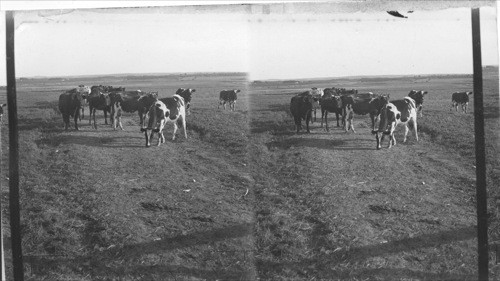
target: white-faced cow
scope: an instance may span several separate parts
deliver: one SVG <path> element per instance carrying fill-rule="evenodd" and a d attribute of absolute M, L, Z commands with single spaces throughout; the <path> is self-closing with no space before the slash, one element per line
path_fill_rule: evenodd
<path fill-rule="evenodd" d="M 409 97 L 406 97 L 402 100 L 396 100 L 386 104 L 382 109 L 380 117 L 380 121 L 378 130 L 373 130 L 372 133 L 376 135 L 377 149 L 381 149 L 381 144 L 385 135 L 389 135 L 390 138 L 388 148 L 396 144 L 394 132 L 398 124 L 402 124 L 405 126 L 405 130 L 403 142 L 405 144 L 409 130 L 408 124 L 412 124 L 414 130 L 416 141 L 418 141 L 417 124 L 417 109 L 414 100 Z"/>
<path fill-rule="evenodd" d="M 225 111 L 226 108 L 226 104 L 229 104 L 230 110 L 234 111 L 235 109 L 235 105 L 237 98 L 237 93 L 239 93 L 241 91 L 238 89 L 234 90 L 224 90 L 220 92 L 219 97 L 219 102 L 218 109 L 222 104 Z"/>
<path fill-rule="evenodd" d="M 176 92 L 175 94 L 179 95 L 179 96 L 183 97 L 185 104 L 186 108 L 186 112 L 189 116 L 191 113 L 191 109 L 190 111 L 191 106 L 190 106 L 192 98 L 192 94 L 196 92 L 196 90 L 195 89 L 187 88 L 188 89 L 183 88 L 179 88 Z"/>
<path fill-rule="evenodd" d="M 422 112 L 423 110 L 423 106 L 424 96 L 428 94 L 428 92 L 427 91 L 419 90 L 420 91 L 415 90 L 411 90 L 408 95 L 408 96 L 414 100 L 416 104 L 417 110 L 420 114 L 420 118 L 421 117 L 423 116 Z"/>
<path fill-rule="evenodd" d="M 177 130 L 179 125 L 183 127 L 185 137 L 187 140 L 186 123 L 186 117 L 185 104 L 183 98 L 178 95 L 174 95 L 173 97 L 163 98 L 156 101 L 151 107 L 148 114 L 149 118 L 148 126 L 141 128 L 141 131 L 145 132 L 146 142 L 147 147 L 151 146 L 151 141 L 154 132 L 158 132 L 159 136 L 158 146 L 165 141 L 163 134 L 163 130 L 166 123 L 173 123 L 174 127 L 172 140 L 175 140 Z"/>
<path fill-rule="evenodd" d="M 452 95 L 452 101 L 450 111 L 455 107 L 455 108 L 458 113 L 458 105 L 461 105 L 462 111 L 462 112 L 467 113 L 467 108 L 469 101 L 469 96 L 473 93 L 471 92 L 454 92 Z"/>
<path fill-rule="evenodd" d="M 68 92 L 63 93 L 59 96 L 58 107 L 62 115 L 65 126 L 65 130 L 68 130 L 69 125 L 70 121 L 70 117 L 74 117 L 75 129 L 78 130 L 77 120 L 78 120 L 84 101 L 82 95 L 78 92 L 72 92 L 68 91 Z"/>
<path fill-rule="evenodd" d="M 309 124 L 311 120 L 312 116 L 313 104 L 314 101 L 313 96 L 308 90 L 291 98 L 290 111 L 294 119 L 295 124 L 296 128 L 296 132 L 299 133 L 301 126 L 301 119 L 305 120 L 306 124 L 306 129 L 307 133 L 310 133 Z"/>

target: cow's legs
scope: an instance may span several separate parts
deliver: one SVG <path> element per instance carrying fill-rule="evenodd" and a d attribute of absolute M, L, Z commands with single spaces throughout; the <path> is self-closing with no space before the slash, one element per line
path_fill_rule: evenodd
<path fill-rule="evenodd" d="M 174 122 L 173 134 L 172 139 L 173 140 L 175 140 L 177 130 L 178 130 L 177 122 Z"/>
<path fill-rule="evenodd" d="M 336 114 L 337 127 L 340 127 L 339 122 L 339 115 L 338 111 L 334 113 Z"/>
<path fill-rule="evenodd" d="M 149 133 L 147 129 L 145 131 L 146 147 L 150 147 L 151 143 L 151 140 L 153 136 L 153 130 L 149 130 L 151 131 Z"/>
<path fill-rule="evenodd" d="M 379 132 L 377 132 L 375 133 L 376 141 L 376 148 L 378 151 L 381 147 L 381 140 L 379 134 Z M 383 137 L 383 134 L 382 135 Z"/>
<path fill-rule="evenodd" d="M 67 132 L 69 125 L 69 115 L 67 113 L 63 113 L 63 120 L 65 129 Z"/>
<path fill-rule="evenodd" d="M 309 123 L 312 118 L 312 115 L 310 110 L 306 115 L 306 129 L 307 133 L 310 133 Z"/>
<path fill-rule="evenodd" d="M 161 131 L 157 134 L 159 134 L 158 146 L 160 146 L 160 144 L 165 143 L 165 138 L 163 132 L 164 131 Z"/>
<path fill-rule="evenodd" d="M 403 143 L 406 143 L 407 139 L 407 137 L 409 130 L 409 126 L 408 128 L 409 122 L 404 125 L 405 129 Z"/>
<path fill-rule="evenodd" d="M 181 121 L 181 122 L 183 129 L 186 140 L 187 139 L 186 124 L 186 119 L 184 117 L 180 117 L 182 118 Z"/>
<path fill-rule="evenodd" d="M 414 120 L 413 121 L 413 127 L 416 141 L 418 141 L 417 125 L 417 123 L 416 119 Z"/>
<path fill-rule="evenodd" d="M 124 130 L 122 125 L 121 118 L 122 117 L 116 117 L 114 118 L 113 119 L 113 128 L 115 131 L 118 125 L 122 131 L 123 130 Z"/>
<path fill-rule="evenodd" d="M 325 129 L 328 133 L 329 129 L 327 120 L 328 118 L 328 112 L 329 111 L 325 110 L 325 115 L 324 113 L 325 119 Z"/>
<path fill-rule="evenodd" d="M 96 108 L 93 108 L 92 114 L 93 118 L 93 128 L 96 129 L 97 129 L 96 116 L 95 117 L 96 113 Z"/>
<path fill-rule="evenodd" d="M 78 107 L 75 111 L 74 119 L 75 129 L 75 130 L 79 130 L 78 127 L 77 122 L 80 116 L 79 113 L 80 109 Z"/>
<path fill-rule="evenodd" d="M 296 133 L 299 133 L 301 126 L 301 118 L 296 116 L 294 116 L 294 118 L 296 129 Z"/>
<path fill-rule="evenodd" d="M 89 120 L 89 125 L 93 124 L 92 123 L 92 113 L 94 109 L 89 104 L 89 115 L 90 113 Z"/>

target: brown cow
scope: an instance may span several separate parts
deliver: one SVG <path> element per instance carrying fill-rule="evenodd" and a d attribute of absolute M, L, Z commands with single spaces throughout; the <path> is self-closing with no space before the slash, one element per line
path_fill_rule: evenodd
<path fill-rule="evenodd" d="M 454 106 L 456 110 L 458 113 L 458 105 L 461 105 L 462 111 L 462 112 L 467 113 L 467 108 L 469 101 L 469 96 L 473 93 L 471 92 L 456 92 L 452 94 L 452 102 L 450 110 L 450 112 Z"/>
<path fill-rule="evenodd" d="M 58 107 L 63 117 L 63 121 L 65 125 L 65 130 L 68 130 L 69 125 L 70 121 L 69 117 L 74 117 L 75 129 L 78 130 L 77 120 L 79 119 L 80 113 L 83 106 L 84 101 L 81 93 L 74 91 L 76 92 L 68 92 L 62 93 L 59 97 Z"/>
<path fill-rule="evenodd" d="M 372 131 L 375 127 L 376 120 L 380 114 L 382 108 L 389 100 L 389 95 L 373 95 L 372 93 L 368 93 L 371 95 L 365 94 L 359 94 L 359 98 L 357 95 L 342 96 L 341 98 L 343 107 L 343 115 L 342 122 L 345 128 L 347 114 L 345 108 L 349 103 L 351 105 L 354 113 L 358 115 L 364 115 L 369 114 L 370 118 L 372 122 Z"/>
<path fill-rule="evenodd" d="M 313 102 L 314 102 L 313 95 L 308 91 L 297 95 L 291 98 L 290 111 L 294 119 L 296 127 L 296 132 L 299 132 L 301 128 L 301 120 L 304 119 L 306 123 L 306 127 L 307 133 L 310 133 L 309 124 L 312 118 Z"/>

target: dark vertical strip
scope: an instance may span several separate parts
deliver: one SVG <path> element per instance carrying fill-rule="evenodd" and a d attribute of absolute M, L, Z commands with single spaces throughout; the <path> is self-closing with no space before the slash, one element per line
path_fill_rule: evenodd
<path fill-rule="evenodd" d="M 23 267 L 23 260 L 21 244 L 20 211 L 19 188 L 19 159 L 18 140 L 17 103 L 15 74 L 14 43 L 14 11 L 6 11 L 6 48 L 7 70 L 7 100 L 9 127 L 9 196 L 10 214 L 11 236 L 13 263 L 13 274 L 14 280 L 19 281 L 24 280 Z"/>
<path fill-rule="evenodd" d="M 476 185 L 477 207 L 477 224 L 478 246 L 478 270 L 479 280 L 488 280 L 488 250 L 487 217 L 487 201 L 486 178 L 485 149 L 484 124 L 483 96 L 482 73 L 481 43 L 480 36 L 480 11 L 478 7 L 471 10 L 472 22 L 473 60 L 474 82 L 474 113 L 475 135 L 476 171 Z"/>

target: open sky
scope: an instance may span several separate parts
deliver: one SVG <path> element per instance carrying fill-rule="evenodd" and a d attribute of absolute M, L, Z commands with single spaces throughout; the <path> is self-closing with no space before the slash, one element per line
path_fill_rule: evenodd
<path fill-rule="evenodd" d="M 407 19 L 393 17 L 382 11 L 316 13 L 299 9 L 285 12 L 275 12 L 258 7 L 241 5 L 232 8 L 222 7 L 207 9 L 200 8 L 94 9 L 44 11 L 26 11 L 16 14 L 16 77 L 91 75 L 128 73 L 215 72 L 248 72 L 251 80 L 307 78 L 370 75 L 464 73 L 472 73 L 472 53 L 470 8 L 453 8 L 434 10 L 416 10 L 412 13 L 401 12 L 407 15 Z M 482 57 L 484 65 L 498 65 L 498 39 L 496 16 L 496 7 L 483 7 L 481 13 Z M 5 15 L 3 11 L 0 15 L 0 45 L 5 46 Z M 0 85 L 5 85 L 5 59 L 0 65 Z M 0 49 L 0 57 L 5 57 L 5 47 Z"/>

